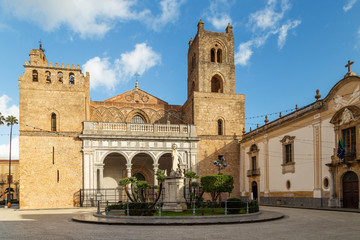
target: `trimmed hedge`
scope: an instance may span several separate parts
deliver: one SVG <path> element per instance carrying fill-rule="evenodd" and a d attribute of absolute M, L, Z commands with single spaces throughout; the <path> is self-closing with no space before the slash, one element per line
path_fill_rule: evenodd
<path fill-rule="evenodd" d="M 204 192 L 213 193 L 217 193 L 226 192 L 231 193 L 234 187 L 234 181 L 233 176 L 229 175 L 206 175 L 201 177 L 201 183 L 202 189 Z"/>

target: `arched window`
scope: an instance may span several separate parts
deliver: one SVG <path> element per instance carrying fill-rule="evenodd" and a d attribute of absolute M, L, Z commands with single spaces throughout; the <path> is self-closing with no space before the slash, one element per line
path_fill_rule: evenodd
<path fill-rule="evenodd" d="M 253 144 L 250 149 L 251 152 L 259 150 L 258 149 L 256 144 L 255 144 Z"/>
<path fill-rule="evenodd" d="M 221 119 L 220 118 L 217 122 L 218 127 L 217 125 L 218 131 L 218 135 L 223 135 L 223 120 Z"/>
<path fill-rule="evenodd" d="M 145 176 L 142 174 L 138 172 L 134 174 L 133 177 L 137 177 L 135 178 L 139 181 L 146 181 Z"/>
<path fill-rule="evenodd" d="M 49 83 L 51 83 L 51 73 L 48 71 L 46 71 L 45 74 L 46 78 L 46 82 Z"/>
<path fill-rule="evenodd" d="M 69 73 L 69 84 L 75 84 L 75 77 L 74 73 Z"/>
<path fill-rule="evenodd" d="M 135 115 L 131 120 L 131 123 L 141 123 L 139 124 L 144 123 L 145 123 L 145 121 L 143 117 L 139 115 Z"/>
<path fill-rule="evenodd" d="M 32 75 L 33 81 L 38 82 L 38 72 L 35 70 L 33 70 Z"/>
<path fill-rule="evenodd" d="M 192 81 L 192 91 L 195 91 L 195 81 Z"/>
<path fill-rule="evenodd" d="M 219 49 L 217 51 L 217 62 L 220 63 L 222 62 L 222 51 L 223 50 Z"/>
<path fill-rule="evenodd" d="M 56 122 L 56 115 L 57 114 L 53 113 L 51 115 L 51 131 L 57 131 Z"/>
<path fill-rule="evenodd" d="M 58 80 L 59 82 L 63 82 L 63 75 L 61 71 L 59 71 L 58 74 Z"/>
<path fill-rule="evenodd" d="M 213 49 L 215 48 L 211 49 L 211 62 L 215 62 L 215 49 Z"/>
<path fill-rule="evenodd" d="M 211 92 L 223 93 L 222 81 L 219 76 L 214 76 L 211 81 Z"/>

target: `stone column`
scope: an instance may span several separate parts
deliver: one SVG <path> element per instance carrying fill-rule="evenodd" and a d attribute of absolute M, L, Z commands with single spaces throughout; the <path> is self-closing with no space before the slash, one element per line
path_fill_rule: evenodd
<path fill-rule="evenodd" d="M 328 206 L 331 207 L 335 207 L 337 206 L 335 196 L 335 190 L 334 175 L 334 171 L 332 170 L 330 170 L 330 197 L 328 202 Z"/>
<path fill-rule="evenodd" d="M 90 187 L 90 155 L 88 151 L 84 150 L 83 151 L 83 164 L 84 166 L 83 171 L 84 179 L 84 183 L 83 185 L 84 189 L 89 189 Z"/>
<path fill-rule="evenodd" d="M 131 177 L 131 173 L 132 167 L 131 169 L 132 165 L 130 162 L 130 164 L 126 164 L 127 176 L 129 179 Z"/>
<path fill-rule="evenodd" d="M 104 166 L 101 166 L 98 168 L 99 172 L 99 188 L 102 189 L 103 187 L 103 176 Z"/>
<path fill-rule="evenodd" d="M 313 123 L 313 135 L 314 147 L 313 145 L 314 151 L 314 186 L 313 197 L 316 198 L 322 198 L 322 187 L 321 189 L 322 180 L 321 182 L 322 176 L 322 172 L 321 159 L 322 155 L 321 150 L 321 124 L 320 120 L 315 120 L 317 121 Z M 316 115 L 315 114 L 314 118 L 318 116 Z"/>
<path fill-rule="evenodd" d="M 267 198 L 269 195 L 269 151 L 267 135 L 265 135 L 264 138 L 265 153 L 264 162 L 264 194 Z"/>
<path fill-rule="evenodd" d="M 153 167 L 154 173 L 154 186 L 157 186 L 158 184 L 158 182 L 156 174 L 157 173 L 159 164 L 153 164 L 154 169 Z"/>

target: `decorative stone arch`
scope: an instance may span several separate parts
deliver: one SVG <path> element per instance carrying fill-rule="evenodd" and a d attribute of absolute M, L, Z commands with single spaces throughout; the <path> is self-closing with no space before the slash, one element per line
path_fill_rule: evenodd
<path fill-rule="evenodd" d="M 128 155 L 125 152 L 121 151 L 116 151 L 112 150 L 114 151 L 108 151 L 101 155 L 100 159 L 100 163 L 103 164 L 104 164 L 104 161 L 107 156 L 111 154 L 116 153 L 122 155 L 125 159 L 128 165 L 130 163 L 130 159 Z"/>
<path fill-rule="evenodd" d="M 132 159 L 137 155 L 142 153 L 150 156 L 153 162 L 154 165 L 156 162 L 156 156 L 153 152 L 147 151 L 132 151 L 130 155 L 129 154 L 129 159 L 128 164 L 132 164 Z"/>
<path fill-rule="evenodd" d="M 360 119 L 360 108 L 356 106 L 352 105 L 351 106 L 347 106 L 342 108 L 336 112 L 332 118 L 331 117 L 330 123 L 334 124 L 336 126 L 344 125 L 345 124 L 349 124 L 354 121 L 356 121 Z"/>
<path fill-rule="evenodd" d="M 145 123 L 150 123 L 150 120 L 148 116 L 143 110 L 139 109 L 135 109 L 131 111 L 126 117 L 126 122 L 129 123 L 131 122 L 131 119 L 137 115 L 141 116 L 144 119 Z"/>

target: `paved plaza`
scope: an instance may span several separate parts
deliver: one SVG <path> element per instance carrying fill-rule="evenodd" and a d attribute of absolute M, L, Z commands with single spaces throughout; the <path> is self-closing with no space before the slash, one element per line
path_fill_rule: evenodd
<path fill-rule="evenodd" d="M 269 207 L 261 207 L 261 210 L 281 212 L 287 216 L 279 220 L 267 222 L 238 224 L 210 225 L 186 226 L 140 226 L 118 225 L 103 225 L 73 222 L 71 219 L 74 215 L 83 214 L 96 211 L 93 209 L 72 209 L 50 210 L 28 210 L 24 211 L 13 209 L 0 208 L 0 239 L 173 239 L 194 239 L 198 240 L 205 239 L 303 239 L 314 239 L 318 240 L 323 239 L 360 239 L 360 214 L 358 213 L 287 208 Z"/>

